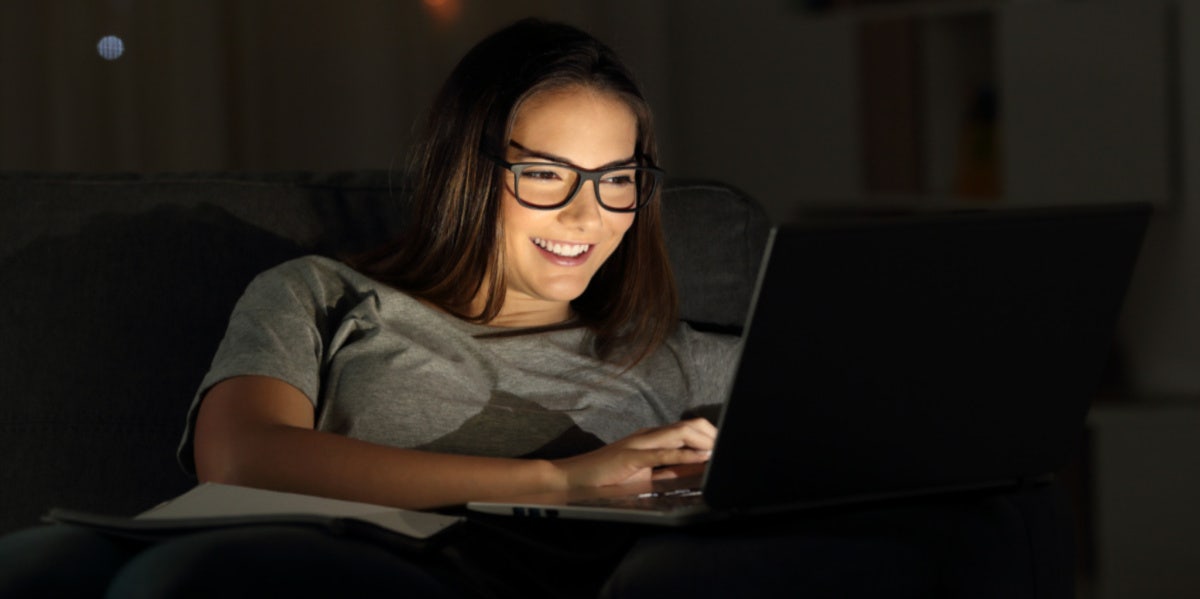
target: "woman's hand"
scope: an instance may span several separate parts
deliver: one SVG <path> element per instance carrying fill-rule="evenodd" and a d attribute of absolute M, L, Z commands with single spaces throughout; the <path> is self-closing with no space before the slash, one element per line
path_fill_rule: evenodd
<path fill-rule="evenodd" d="M 655 468 L 661 468 L 662 478 L 675 475 L 668 467 L 689 464 L 699 464 L 708 460 L 716 437 L 717 429 L 707 419 L 697 418 L 681 421 L 671 425 L 640 430 L 631 435 L 592 452 L 552 461 L 562 474 L 567 488 L 605 486 L 661 477 Z"/>

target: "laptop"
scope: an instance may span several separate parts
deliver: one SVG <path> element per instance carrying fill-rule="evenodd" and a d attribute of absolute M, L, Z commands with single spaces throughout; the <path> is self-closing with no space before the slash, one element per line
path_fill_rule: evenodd
<path fill-rule="evenodd" d="M 565 518 L 676 525 L 719 518 L 1029 484 L 1050 478 L 1077 454 L 1090 401 L 1099 387 L 1111 351 L 1118 318 L 1151 212 L 1147 204 L 995 209 L 821 218 L 775 228 L 771 234 L 743 335 L 743 349 L 718 424 L 719 431 L 712 457 L 694 477 L 468 503 L 469 510 L 524 517 Z"/>

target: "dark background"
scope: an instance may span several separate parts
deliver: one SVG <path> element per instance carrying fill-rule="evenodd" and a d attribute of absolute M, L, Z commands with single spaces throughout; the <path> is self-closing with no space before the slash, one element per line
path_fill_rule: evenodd
<path fill-rule="evenodd" d="M 521 16 L 536 15 L 577 24 L 612 44 L 637 71 L 657 116 L 666 167 L 674 176 L 720 179 L 745 189 L 781 220 L 813 207 L 975 204 L 996 206 L 1147 200 L 1158 209 L 1127 304 L 1110 373 L 1091 418 L 1092 446 L 1085 451 L 1092 567 L 1083 573 L 1081 596 L 1181 596 L 1200 593 L 1200 519 L 1192 514 L 1200 499 L 1200 203 L 1200 96 L 1200 6 L 1184 0 L 648 0 L 341 0 L 0 0 L 0 170 L 110 172 L 390 169 L 401 163 L 414 124 L 456 59 L 482 36 Z M 121 36 L 125 53 L 115 61 L 101 58 L 96 45 L 106 35 Z"/>

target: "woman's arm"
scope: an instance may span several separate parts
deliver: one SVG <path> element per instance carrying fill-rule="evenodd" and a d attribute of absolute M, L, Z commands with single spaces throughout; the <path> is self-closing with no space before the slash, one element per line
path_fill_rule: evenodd
<path fill-rule="evenodd" d="M 702 418 L 642 431 L 590 453 L 554 461 L 460 456 L 389 447 L 314 430 L 314 409 L 305 395 L 290 384 L 270 377 L 242 376 L 225 380 L 210 389 L 199 407 L 195 433 L 195 467 L 200 480 L 295 492 L 415 509 L 461 504 L 471 500 L 585 486 L 614 484 L 651 477 L 655 467 L 706 461 L 716 430 Z"/>

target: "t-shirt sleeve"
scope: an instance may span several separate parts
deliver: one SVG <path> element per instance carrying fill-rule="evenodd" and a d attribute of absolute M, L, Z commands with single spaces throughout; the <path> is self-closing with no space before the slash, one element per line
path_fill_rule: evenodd
<path fill-rule="evenodd" d="M 184 434 L 178 450 L 179 463 L 189 473 L 194 474 L 194 426 L 200 403 L 208 391 L 219 382 L 235 376 L 258 375 L 279 379 L 301 390 L 315 406 L 319 396 L 321 367 L 326 340 L 322 330 L 329 316 L 327 307 L 337 303 L 321 280 L 319 264 L 310 259 L 299 259 L 276 267 L 257 276 L 248 286 L 234 307 L 223 339 L 219 345 L 209 370 L 203 379 L 189 409 Z"/>

